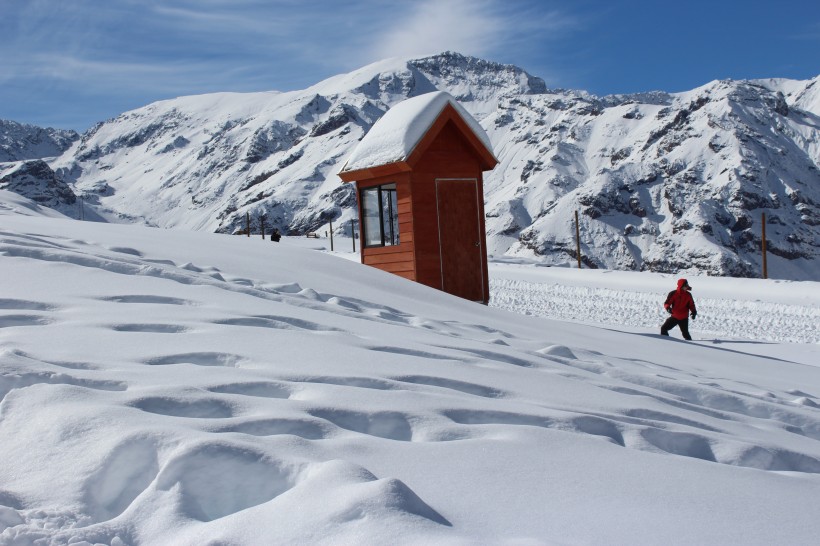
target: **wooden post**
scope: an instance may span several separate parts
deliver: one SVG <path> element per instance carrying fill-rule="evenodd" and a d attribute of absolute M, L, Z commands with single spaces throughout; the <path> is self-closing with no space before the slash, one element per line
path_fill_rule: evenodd
<path fill-rule="evenodd" d="M 353 252 L 355 253 L 356 251 L 355 238 L 355 221 L 351 219 L 351 237 L 353 248 Z"/>
<path fill-rule="evenodd" d="M 333 230 L 332 221 L 333 220 L 329 221 L 329 234 L 331 251 L 335 250 L 334 249 L 333 234 Z"/>
<path fill-rule="evenodd" d="M 761 238 L 762 253 L 762 257 L 763 279 L 768 279 L 767 270 L 767 254 L 766 231 L 766 218 L 765 213 L 762 213 L 761 222 L 762 235 Z"/>
<path fill-rule="evenodd" d="M 260 224 L 261 236 L 264 241 L 265 237 L 265 215 L 261 213 L 260 218 Z"/>
<path fill-rule="evenodd" d="M 575 222 L 576 240 L 576 244 L 577 260 L 578 268 L 581 269 L 581 259 L 580 240 L 579 217 L 577 209 L 575 212 Z"/>
<path fill-rule="evenodd" d="M 250 237 L 250 225 L 249 212 L 246 212 L 246 231 L 247 237 Z"/>

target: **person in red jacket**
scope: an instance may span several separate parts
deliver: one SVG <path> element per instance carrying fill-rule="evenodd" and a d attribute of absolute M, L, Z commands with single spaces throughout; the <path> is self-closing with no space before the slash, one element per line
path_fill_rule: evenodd
<path fill-rule="evenodd" d="M 695 320 L 697 313 L 694 301 L 690 293 L 691 287 L 686 279 L 682 278 L 677 281 L 677 289 L 670 292 L 665 300 L 664 307 L 671 315 L 664 323 L 661 327 L 661 335 L 669 336 L 669 329 L 679 326 L 683 336 L 687 340 L 692 340 L 688 328 L 688 321 L 691 311 L 691 318 Z"/>

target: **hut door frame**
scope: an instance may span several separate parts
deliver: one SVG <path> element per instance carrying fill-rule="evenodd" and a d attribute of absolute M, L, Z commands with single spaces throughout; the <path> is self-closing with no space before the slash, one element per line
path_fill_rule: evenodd
<path fill-rule="evenodd" d="M 485 282 L 483 264 L 483 252 L 484 238 L 481 232 L 481 208 L 479 200 L 479 189 L 478 178 L 436 178 L 436 210 L 438 226 L 439 250 L 442 290 L 455 295 L 476 301 L 484 301 Z M 447 225 L 442 226 L 442 217 L 441 213 L 442 203 L 440 184 L 457 184 L 466 182 L 470 184 L 475 199 L 474 240 L 465 240 L 463 249 L 470 257 L 470 263 L 474 262 L 474 271 L 469 273 L 467 286 L 460 282 L 452 283 L 452 276 L 448 285 L 448 272 L 445 266 L 452 261 L 445 258 L 445 243 L 453 241 L 449 234 L 445 234 L 444 230 L 448 229 Z M 458 210 L 463 210 L 464 206 L 456 206 Z M 472 230 L 472 225 L 465 232 Z"/>

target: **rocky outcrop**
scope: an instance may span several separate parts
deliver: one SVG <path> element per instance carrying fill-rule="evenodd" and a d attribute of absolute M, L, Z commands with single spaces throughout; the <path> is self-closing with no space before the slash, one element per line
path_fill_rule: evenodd
<path fill-rule="evenodd" d="M 77 197 L 68 185 L 57 178 L 54 172 L 44 160 L 34 160 L 13 164 L 0 169 L 0 190 L 8 190 L 28 198 L 39 204 L 59 211 L 68 216 L 77 216 Z"/>
<path fill-rule="evenodd" d="M 49 128 L 43 128 L 0 119 L 0 163 L 59 156 L 64 152 L 76 141 L 81 137 L 74 131 Z"/>

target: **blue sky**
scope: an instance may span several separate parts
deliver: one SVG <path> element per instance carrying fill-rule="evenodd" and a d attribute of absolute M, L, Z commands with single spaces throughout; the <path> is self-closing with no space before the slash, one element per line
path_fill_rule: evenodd
<path fill-rule="evenodd" d="M 779 77 L 808 79 L 820 74 L 820 2 L 813 0 L 748 1 L 551 0 L 83 0 L 0 0 L 0 119 L 83 131 L 99 121 L 164 98 L 221 91 L 299 90 L 321 80 L 388 57 L 424 55 L 449 50 L 522 67 L 554 87 L 584 89 L 599 95 L 655 90 L 680 91 L 691 89 L 715 79 Z"/>

